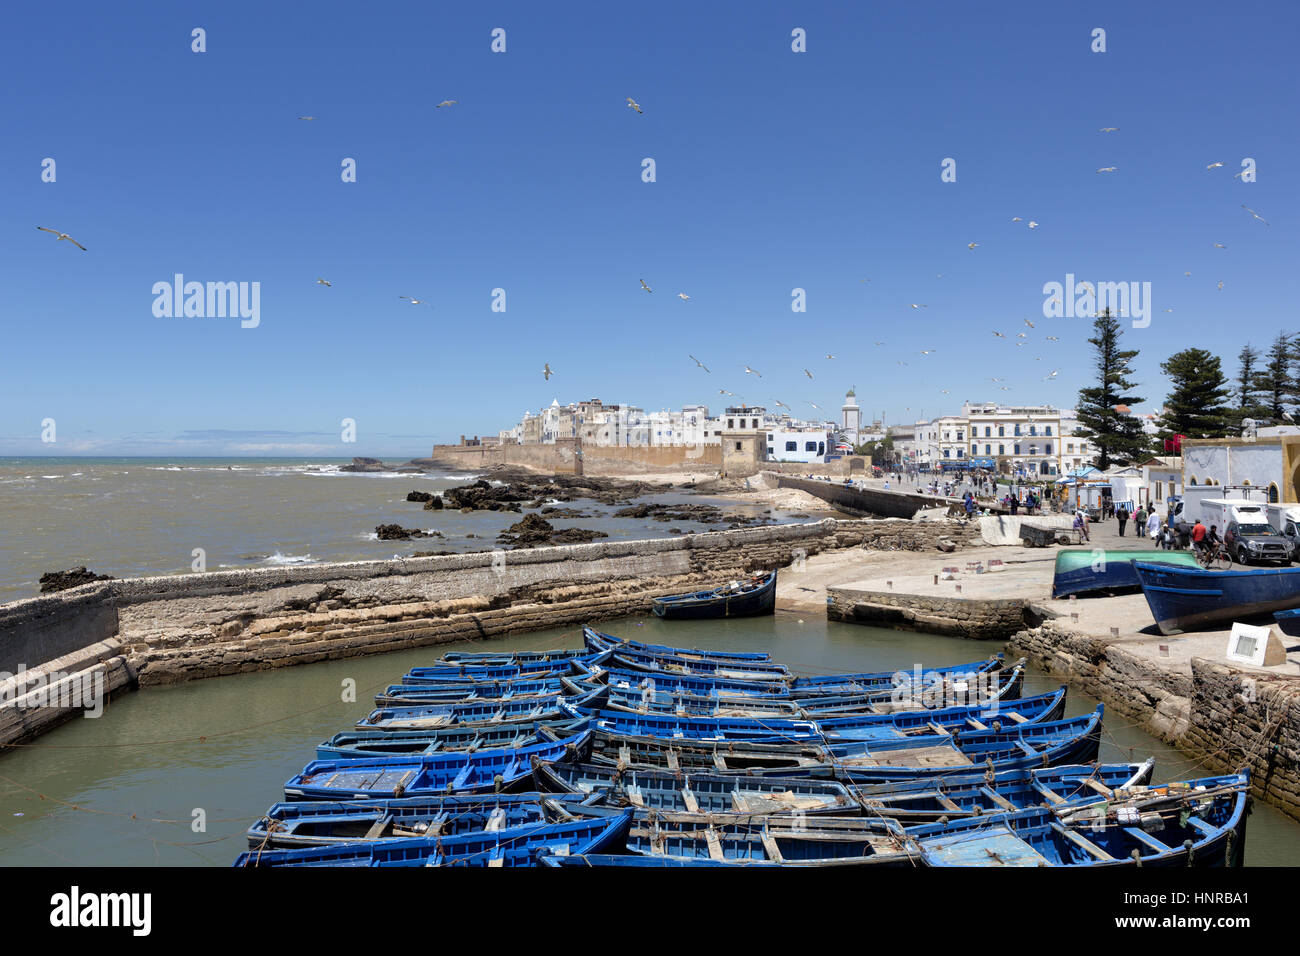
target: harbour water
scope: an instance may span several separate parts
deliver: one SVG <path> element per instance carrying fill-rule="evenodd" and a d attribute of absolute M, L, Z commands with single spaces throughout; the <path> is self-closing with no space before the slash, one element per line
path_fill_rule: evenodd
<path fill-rule="evenodd" d="M 76 719 L 25 746 L 0 756 L 0 865 L 102 865 L 227 866 L 245 846 L 244 830 L 282 795 L 282 784 L 313 758 L 316 745 L 369 712 L 373 694 L 411 668 L 452 650 L 528 650 L 581 645 L 578 630 L 549 630 L 473 644 L 465 643 L 221 678 L 128 694 L 112 702 L 101 719 Z M 991 643 L 831 623 L 815 617 L 780 612 L 769 618 L 668 623 L 649 616 L 606 622 L 600 629 L 640 640 L 708 648 L 765 650 L 800 673 L 902 669 L 975 660 L 999 648 Z M 1117 714 L 1106 715 L 1100 758 L 1105 761 L 1156 759 L 1157 782 L 1205 774 L 1193 760 L 1144 733 Z M 1247 866 L 1300 865 L 1300 824 L 1256 800 L 1245 846 Z M 1053 690 L 1060 682 L 1030 670 L 1023 692 L 1027 695 Z M 1071 688 L 1066 715 L 1090 712 L 1098 702 Z M 355 702 L 342 700 L 347 681 L 355 681 Z"/>
<path fill-rule="evenodd" d="M 207 570 L 354 560 L 381 560 L 421 552 L 492 550 L 499 534 L 524 515 L 510 512 L 424 511 L 420 503 L 405 501 L 408 491 L 439 492 L 474 481 L 478 476 L 464 473 L 341 472 L 350 459 L 282 459 L 0 458 L 0 603 L 37 595 L 42 573 L 84 565 L 92 571 L 117 577 L 189 572 L 197 549 L 203 549 Z M 666 522 L 615 516 L 623 504 L 612 505 L 585 498 L 559 504 L 583 511 L 584 517 L 547 519 L 558 529 L 578 527 L 602 531 L 612 538 L 650 538 L 722 528 L 693 521 Z M 677 504 L 716 504 L 728 513 L 780 521 L 797 520 L 791 514 L 740 501 L 669 491 L 640 500 Z M 375 527 L 393 523 L 444 535 L 410 540 L 378 540 Z"/>

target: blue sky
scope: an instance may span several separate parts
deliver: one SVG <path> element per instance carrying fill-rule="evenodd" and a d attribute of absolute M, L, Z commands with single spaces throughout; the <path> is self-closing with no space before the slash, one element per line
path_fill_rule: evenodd
<path fill-rule="evenodd" d="M 1151 282 L 1152 324 L 1127 332 L 1148 406 L 1166 393 L 1158 363 L 1189 344 L 1216 351 L 1233 373 L 1239 348 L 1298 326 L 1288 286 L 1297 260 L 1295 4 L 1276 3 L 1235 11 L 1219 3 L 595 4 L 74 4 L 10 9 L 0 47 L 5 293 L 1 315 L 0 454 L 425 454 L 430 443 L 509 426 L 527 409 L 593 397 L 656 409 L 700 400 L 720 409 L 724 387 L 755 403 L 837 408 L 851 383 L 868 415 L 899 421 L 957 411 L 963 399 L 1071 405 L 1091 371 L 1087 319 L 1043 318 L 1044 283 L 1066 279 Z M 178 273 L 190 280 L 260 282 L 260 325 L 244 329 L 236 318 L 155 318 L 153 285 Z M 1258 182 L 1234 180 L 1244 156 L 1257 162 Z M 34 227 L 57 227 L 87 246 L 86 253 Z M 340 443 L 341 419 L 357 420 L 357 443 Z M 57 444 L 39 442 L 42 419 L 56 419 Z M 207 53 L 190 52 L 193 27 L 207 30 Z M 357 160 L 357 183 L 340 182 L 343 158 Z M 792 29 L 807 30 L 807 53 L 791 52 Z M 940 182 L 942 159 L 956 159 L 957 182 Z M 791 289 L 806 289 L 807 312 L 791 312 Z M 1093 28 L 1106 29 L 1106 53 L 1090 52 Z M 506 53 L 489 50 L 494 27 L 506 29 Z M 40 181 L 44 157 L 56 159 L 57 182 Z M 492 289 L 506 289 L 506 313 L 491 312 Z M 655 159 L 657 182 L 641 182 L 642 158 Z"/>

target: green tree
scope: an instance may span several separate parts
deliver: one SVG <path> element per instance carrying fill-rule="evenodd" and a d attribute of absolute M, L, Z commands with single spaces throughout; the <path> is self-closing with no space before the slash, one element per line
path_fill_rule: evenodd
<path fill-rule="evenodd" d="M 1113 464 L 1127 464 L 1146 455 L 1151 445 L 1143 431 L 1141 420 L 1122 409 L 1142 403 L 1145 399 L 1129 393 L 1134 387 L 1131 364 L 1139 351 L 1120 349 L 1121 326 L 1108 308 L 1094 320 L 1094 336 L 1087 341 L 1094 347 L 1098 385 L 1080 390 L 1076 414 L 1081 427 L 1079 435 L 1089 440 L 1098 451 L 1093 460 L 1095 466 L 1105 471 Z"/>
<path fill-rule="evenodd" d="M 1227 403 L 1231 390 L 1222 371 L 1220 358 L 1206 350 L 1194 347 L 1177 352 L 1160 365 L 1162 370 L 1171 380 L 1171 390 L 1166 398 L 1164 410 L 1157 424 L 1162 439 L 1179 433 L 1192 438 L 1223 437 L 1230 426 L 1233 410 Z"/>
<path fill-rule="evenodd" d="M 1264 356 L 1265 362 L 1258 375 L 1257 387 L 1265 416 L 1276 422 L 1282 421 L 1289 407 L 1297 402 L 1298 392 L 1292 365 L 1296 358 L 1296 343 L 1292 336 L 1280 331 Z"/>
<path fill-rule="evenodd" d="M 1230 426 L 1233 431 L 1240 431 L 1243 419 L 1268 419 L 1271 415 L 1271 410 L 1264 404 L 1260 385 L 1261 363 L 1261 352 L 1248 343 L 1238 354 L 1239 373 L 1232 384 Z"/>

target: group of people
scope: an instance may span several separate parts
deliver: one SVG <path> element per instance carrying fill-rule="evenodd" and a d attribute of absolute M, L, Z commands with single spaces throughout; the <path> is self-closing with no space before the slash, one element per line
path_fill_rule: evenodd
<path fill-rule="evenodd" d="M 1118 532 L 1121 537 L 1125 535 L 1126 526 L 1131 517 L 1134 523 L 1135 534 L 1144 533 L 1153 540 L 1159 540 L 1161 536 L 1161 527 L 1168 523 L 1163 521 L 1153 506 L 1149 510 L 1144 506 L 1140 506 L 1136 512 L 1131 515 L 1126 505 L 1121 504 L 1117 507 L 1115 512 L 1118 523 Z"/>

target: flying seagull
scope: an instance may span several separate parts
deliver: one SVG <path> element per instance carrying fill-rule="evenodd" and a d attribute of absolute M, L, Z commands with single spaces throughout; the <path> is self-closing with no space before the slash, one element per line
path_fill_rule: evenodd
<path fill-rule="evenodd" d="M 440 108 L 452 105 L 456 105 L 458 101 L 454 100 L 445 100 L 437 104 L 435 108 Z"/>
<path fill-rule="evenodd" d="M 911 308 L 915 309 L 920 308 L 925 308 L 929 306 L 925 304 L 910 304 Z"/>
<path fill-rule="evenodd" d="M 1218 290 L 1222 290 L 1224 286 L 1224 282 L 1221 280 L 1217 283 Z"/>
<path fill-rule="evenodd" d="M 1026 318 L 1023 320 L 1028 327 L 1033 328 L 1035 327 L 1033 322 Z"/>
<path fill-rule="evenodd" d="M 313 121 L 317 119 L 315 116 L 299 116 L 298 119 L 304 121 Z"/>
<path fill-rule="evenodd" d="M 1207 165 L 1206 169 L 1210 170 L 1214 168 L 1222 167 L 1224 164 L 1221 162 L 1214 162 Z"/>
<path fill-rule="evenodd" d="M 1039 224 L 1035 221 L 1031 220 L 1028 224 L 1028 228 L 1033 229 L 1037 228 Z"/>
<path fill-rule="evenodd" d="M 676 296 L 684 301 L 688 301 L 691 297 L 690 295 L 683 293 L 678 293 Z"/>
<path fill-rule="evenodd" d="M 331 282 L 323 278 L 318 278 L 317 283 L 328 287 L 333 286 Z"/>
<path fill-rule="evenodd" d="M 882 341 L 876 341 L 873 343 L 877 346 L 884 346 L 886 343 Z"/>
<path fill-rule="evenodd" d="M 710 371 L 700 360 L 692 355 L 687 356 L 694 361 L 698 367 L 703 368 L 706 372 Z"/>
<path fill-rule="evenodd" d="M 925 350 L 921 350 L 919 354 L 926 355 L 931 354 L 937 350 L 931 349 L 927 349 Z"/>
<path fill-rule="evenodd" d="M 992 334 L 993 334 L 997 337 L 1001 338 L 1005 338 L 1004 334 L 998 331 L 994 330 Z"/>
<path fill-rule="evenodd" d="M 1265 220 L 1255 212 L 1248 207 L 1243 204 L 1242 208 L 1246 210 L 1253 218 L 1257 219 L 1262 222 L 1266 225 L 1268 225 L 1267 219 Z"/>
<path fill-rule="evenodd" d="M 1056 378 L 1060 370 L 1054 370 L 1048 375 L 1044 377 L 1044 380 L 1048 380 Z"/>
<path fill-rule="evenodd" d="M 398 298 L 409 300 L 410 304 L 416 305 L 423 304 L 429 304 L 423 300 L 402 295 Z"/>
<path fill-rule="evenodd" d="M 1118 131 L 1118 128 L 1114 127 L 1108 127 L 1106 128 L 1101 128 L 1099 131 L 1104 133 Z"/>
<path fill-rule="evenodd" d="M 832 354 L 827 354 L 825 359 L 832 360 L 836 357 Z"/>
<path fill-rule="evenodd" d="M 1214 244 L 1215 248 L 1226 249 L 1226 245 L 1220 242 L 1215 242 Z"/>
<path fill-rule="evenodd" d="M 1244 176 L 1250 170 L 1243 170 L 1235 174 L 1233 178 L 1240 178 Z"/>
<path fill-rule="evenodd" d="M 642 289 L 649 293 L 652 293 L 652 289 L 647 285 L 643 279 L 641 279 L 640 282 Z"/>
<path fill-rule="evenodd" d="M 1056 336 L 1048 336 L 1045 338 L 1049 341 L 1059 341 L 1059 338 Z"/>
<path fill-rule="evenodd" d="M 71 242 L 83 251 L 87 249 L 69 235 L 47 227 L 37 227 L 39 230 L 48 232 L 55 235 L 58 241 L 66 240 Z"/>
<path fill-rule="evenodd" d="M 977 242 L 969 242 L 968 245 L 968 249 L 972 250 L 981 244 Z"/>
<path fill-rule="evenodd" d="M 1013 217 L 1011 221 L 1016 222 L 1018 222 L 1023 221 L 1022 217 L 1016 216 L 1017 217 Z"/>
<path fill-rule="evenodd" d="M 544 377 L 547 381 L 554 372 L 549 368 L 549 363 L 545 363 L 543 371 Z"/>
<path fill-rule="evenodd" d="M 814 377 L 813 374 L 809 370 L 805 368 L 804 371 L 807 376 L 811 379 L 815 378 Z"/>
<path fill-rule="evenodd" d="M 1117 170 L 1117 166 L 1109 166 L 1107 167 L 1099 168 L 1096 173 L 1104 173 L 1113 172 Z"/>
<path fill-rule="evenodd" d="M 639 115 L 643 113 L 642 109 L 636 101 L 630 97 L 626 97 L 627 101 L 628 107 L 634 109 Z"/>
<path fill-rule="evenodd" d="M 761 378 L 761 374 L 757 371 L 750 368 L 749 366 L 745 365 L 744 367 L 744 371 L 749 374 L 753 374 Z"/>

